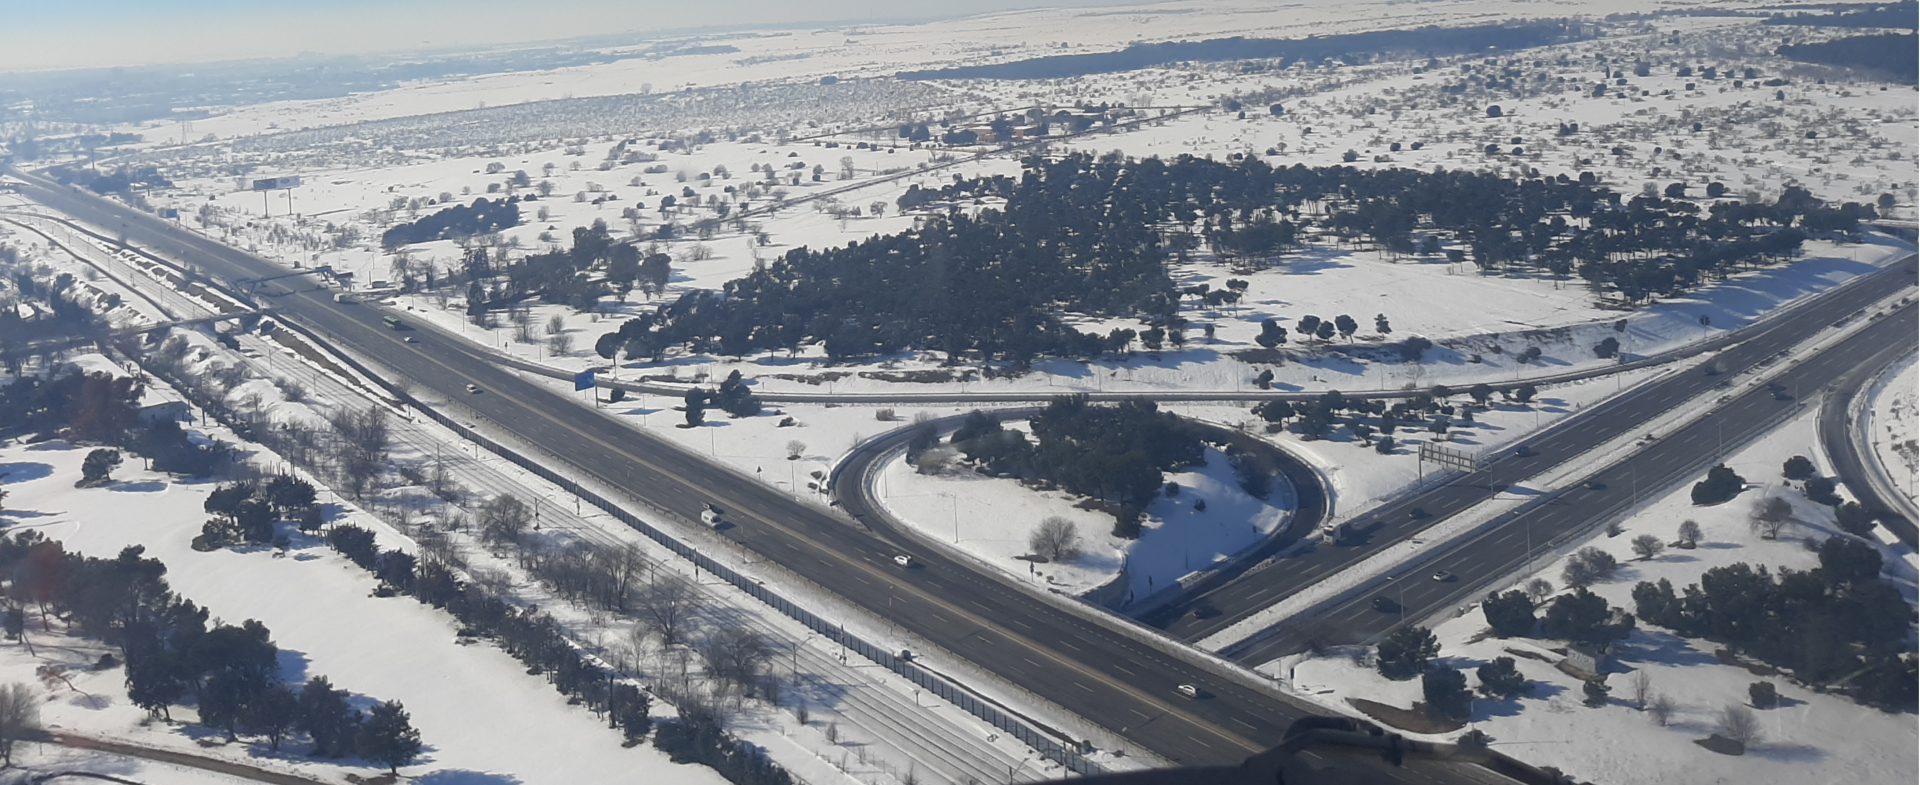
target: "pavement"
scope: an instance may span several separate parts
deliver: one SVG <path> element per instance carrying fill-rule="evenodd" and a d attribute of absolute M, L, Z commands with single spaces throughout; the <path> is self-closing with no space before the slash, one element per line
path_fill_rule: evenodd
<path fill-rule="evenodd" d="M 512 434 L 583 479 L 626 491 L 637 502 L 693 520 L 709 501 L 725 508 L 743 545 L 842 598 L 1064 709 L 1114 731 L 1128 741 L 1178 765 L 1230 765 L 1275 744 L 1293 721 L 1325 710 L 1286 695 L 1262 680 L 1204 655 L 1143 640 L 1121 620 L 1048 602 L 1011 583 L 935 552 L 916 553 L 917 567 L 900 569 L 892 559 L 909 547 L 641 431 L 633 430 L 496 365 L 488 351 L 424 330 L 391 330 L 380 322 L 387 312 L 367 305 L 334 303 L 327 290 L 293 290 L 263 286 L 263 302 L 344 350 L 388 369 L 403 369 L 417 396 L 452 402 Z M 22 191 L 44 205 L 126 238 L 128 244 L 195 265 L 227 281 L 265 277 L 280 271 L 275 264 L 187 232 L 166 222 L 29 176 Z M 1452 762 L 1409 761 L 1405 767 L 1378 766 L 1383 781 L 1468 783 L 1510 781 L 1482 767 Z M 1203 685 L 1204 699 L 1183 699 L 1174 689 L 1181 684 Z M 470 382 L 483 392 L 464 392 Z"/>
<path fill-rule="evenodd" d="M 1882 524 L 1907 546 L 1920 546 L 1920 533 L 1911 514 L 1912 502 L 1898 496 L 1892 479 L 1871 455 L 1872 446 L 1858 420 L 1868 415 L 1866 401 L 1860 400 L 1879 376 L 1898 360 L 1913 355 L 1913 346 L 1909 343 L 1887 345 L 1886 351 L 1840 373 L 1822 402 L 1818 431 L 1823 449 L 1841 482 L 1863 506 L 1878 512 Z"/>

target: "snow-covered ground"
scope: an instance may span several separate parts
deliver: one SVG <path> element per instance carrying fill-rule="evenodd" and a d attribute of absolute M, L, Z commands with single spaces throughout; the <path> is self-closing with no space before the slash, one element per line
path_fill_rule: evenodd
<path fill-rule="evenodd" d="M 1920 482 L 1920 430 L 1920 379 L 1920 368 L 1912 357 L 1891 368 L 1876 381 L 1871 391 L 1867 428 L 1873 456 L 1881 469 L 1889 475 L 1895 488 L 1912 500 L 1917 495 L 1916 484 Z"/>
<path fill-rule="evenodd" d="M 267 549 L 194 550 L 188 546 L 206 517 L 202 506 L 213 482 L 181 481 L 128 464 L 106 489 L 74 489 L 87 449 L 57 441 L 0 448 L 9 495 L 5 517 L 15 529 L 31 527 L 79 552 L 106 558 L 133 544 L 166 564 L 173 589 L 230 623 L 256 618 L 269 626 L 281 650 L 281 677 L 294 682 L 319 674 L 362 697 L 404 702 L 427 747 L 409 774 L 461 778 L 474 782 L 625 782 L 638 772 L 679 782 L 724 783 L 706 767 L 673 764 L 650 746 L 622 747 L 619 736 L 496 647 L 455 643 L 456 622 L 445 613 L 407 598 L 373 598 L 376 579 L 315 539 L 299 538 L 287 559 L 273 558 Z M 91 701 L 70 694 L 49 707 L 46 721 L 104 736 L 199 752 L 194 728 L 144 724 L 145 712 L 125 701 L 123 675 L 118 670 L 77 677 L 75 685 L 97 697 Z M 330 499 L 340 521 L 374 529 L 390 548 L 403 540 L 378 519 Z M 333 780 L 354 767 L 305 760 L 289 751 L 275 764 Z M 263 753 L 249 743 L 218 750 L 238 760 Z M 191 718 L 191 710 L 176 709 L 175 717 Z"/>
<path fill-rule="evenodd" d="M 875 491 L 889 511 L 914 526 L 928 539 L 952 544 L 984 563 L 1071 594 L 1079 594 L 1116 579 L 1124 568 L 1126 587 L 1119 592 L 1122 603 L 1171 586 L 1182 576 L 1233 556 L 1284 526 L 1291 511 L 1291 491 L 1281 479 L 1266 500 L 1252 498 L 1240 488 L 1224 453 L 1208 446 L 1204 465 L 1165 475 L 1165 481 L 1180 486 L 1176 496 L 1159 496 L 1147 506 L 1141 537 L 1132 541 L 1112 535 L 1114 516 L 1076 506 L 1081 499 L 1063 491 L 1036 491 L 1013 479 L 987 477 L 963 468 L 936 475 L 921 474 L 898 453 L 875 474 Z M 1070 562 L 1034 563 L 1028 539 L 1041 520 L 1055 515 L 1075 523 L 1083 550 L 1078 559 Z"/>
<path fill-rule="evenodd" d="M 1729 703 L 1744 703 L 1755 676 L 1741 667 L 1718 664 L 1712 643 L 1681 639 L 1664 630 L 1641 628 L 1618 648 L 1612 700 L 1603 708 L 1582 707 L 1580 682 L 1545 662 L 1515 656 L 1520 670 L 1538 685 L 1535 697 L 1511 701 L 1475 699 L 1473 726 L 1493 736 L 1495 748 L 1538 765 L 1553 765 L 1579 779 L 1613 783 L 1735 782 L 1765 785 L 1812 782 L 1908 783 L 1915 780 L 1920 740 L 1912 715 L 1882 713 L 1841 696 L 1817 693 L 1775 678 L 1784 706 L 1760 713 L 1764 739 L 1741 757 L 1726 757 L 1692 744 L 1717 730 L 1717 714 Z M 1808 455 L 1825 474 L 1815 431 L 1817 411 L 1812 410 L 1730 457 L 1727 464 L 1749 480 L 1751 487 L 1734 502 L 1711 507 L 1693 507 L 1686 486 L 1650 503 L 1623 523 L 1623 534 L 1568 546 L 1594 545 L 1614 555 L 1622 565 L 1612 578 L 1591 588 L 1613 605 L 1631 609 L 1630 588 L 1640 581 L 1667 578 L 1678 588 L 1697 581 L 1704 570 L 1737 562 L 1803 569 L 1818 566 L 1818 557 L 1802 545 L 1802 539 L 1837 534 L 1831 509 L 1808 502 L 1800 492 L 1782 486 L 1781 465 L 1789 455 Z M 1342 651 L 1285 658 L 1261 667 L 1301 695 L 1341 708 L 1348 698 L 1365 698 L 1403 707 L 1421 699 L 1419 681 L 1391 682 Z M 1488 627 L 1476 605 L 1440 614 L 1433 623 L 1444 665 L 1469 670 L 1515 649 L 1558 660 L 1559 641 L 1481 637 Z M 1795 523 L 1770 542 L 1749 529 L 1746 512 L 1754 497 L 1775 494 L 1793 503 Z M 1638 561 L 1627 545 L 1635 535 L 1651 533 L 1668 542 L 1682 519 L 1696 520 L 1706 536 L 1694 550 L 1669 549 L 1650 561 Z M 1646 671 L 1656 692 L 1671 697 L 1679 706 L 1669 727 L 1659 727 L 1635 706 L 1627 686 L 1631 674 L 1618 671 Z M 1885 546 L 1888 572 L 1910 603 L 1915 599 L 1915 575 L 1904 546 Z M 1564 557 L 1540 561 L 1535 574 L 1513 576 L 1510 589 L 1537 575 L 1559 586 Z"/>

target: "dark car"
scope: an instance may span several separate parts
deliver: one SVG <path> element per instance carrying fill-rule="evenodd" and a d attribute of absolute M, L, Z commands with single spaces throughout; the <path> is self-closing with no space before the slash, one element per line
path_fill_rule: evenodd
<path fill-rule="evenodd" d="M 1607 486 L 1602 482 L 1595 480 L 1589 480 L 1582 484 L 1587 490 L 1594 491 L 1604 490 Z"/>
<path fill-rule="evenodd" d="M 1415 508 L 1410 511 L 1410 517 L 1417 520 L 1430 517 L 1430 514 L 1422 508 Z"/>
<path fill-rule="evenodd" d="M 1399 605 L 1393 600 L 1386 597 L 1376 597 L 1371 600 L 1370 605 L 1374 610 L 1384 612 L 1394 612 L 1399 610 Z"/>

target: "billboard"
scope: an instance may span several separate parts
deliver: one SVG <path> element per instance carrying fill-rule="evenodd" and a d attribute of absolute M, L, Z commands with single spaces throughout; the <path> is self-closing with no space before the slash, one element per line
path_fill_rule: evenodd
<path fill-rule="evenodd" d="M 297 176 L 257 179 L 252 181 L 251 190 L 260 191 L 292 188 L 301 185 L 301 178 Z"/>

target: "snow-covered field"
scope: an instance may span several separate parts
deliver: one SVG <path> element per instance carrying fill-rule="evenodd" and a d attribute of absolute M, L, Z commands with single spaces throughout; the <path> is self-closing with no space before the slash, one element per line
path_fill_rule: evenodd
<path fill-rule="evenodd" d="M 1475 699 L 1473 727 L 1492 735 L 1495 748 L 1539 765 L 1554 765 L 1578 779 L 1612 783 L 1737 782 L 1763 785 L 1814 782 L 1908 783 L 1916 778 L 1920 740 L 1912 715 L 1883 713 L 1839 696 L 1819 693 L 1772 678 L 1785 700 L 1780 708 L 1760 712 L 1764 739 L 1741 757 L 1726 757 L 1693 744 L 1717 730 L 1717 715 L 1728 703 L 1744 703 L 1755 676 L 1743 668 L 1716 663 L 1711 642 L 1683 640 L 1663 630 L 1640 628 L 1617 649 L 1610 704 L 1597 709 L 1582 706 L 1580 681 L 1542 661 L 1516 656 L 1520 670 L 1538 685 L 1535 697 L 1510 701 Z M 1825 474 L 1815 431 L 1816 411 L 1810 411 L 1726 460 L 1753 485 L 1733 503 L 1694 508 L 1685 486 L 1651 503 L 1624 522 L 1620 536 L 1598 535 L 1589 543 L 1613 554 L 1622 565 L 1612 578 L 1591 588 L 1613 605 L 1631 609 L 1630 589 L 1640 581 L 1667 578 L 1678 588 L 1697 581 L 1704 570 L 1737 562 L 1804 569 L 1819 565 L 1817 555 L 1803 547 L 1802 539 L 1837 534 L 1831 509 L 1811 503 L 1779 480 L 1782 461 L 1794 454 L 1810 456 Z M 1421 698 L 1419 681 L 1391 682 L 1339 651 L 1322 656 L 1299 655 L 1262 666 L 1296 692 L 1335 707 L 1356 696 L 1404 707 Z M 1516 649 L 1558 661 L 1561 641 L 1479 638 L 1488 626 L 1477 605 L 1442 614 L 1433 622 L 1444 666 L 1471 669 Z M 1763 540 L 1747 523 L 1748 504 L 1760 494 L 1776 494 L 1793 502 L 1795 522 L 1775 540 Z M 1669 549 L 1651 561 L 1638 561 L 1627 545 L 1635 535 L 1651 533 L 1667 542 L 1682 519 L 1696 520 L 1706 535 L 1697 550 Z M 1659 727 L 1635 706 L 1627 686 L 1632 670 L 1650 673 L 1655 691 L 1674 699 L 1678 708 L 1669 727 Z M 1904 546 L 1886 547 L 1888 573 L 1911 603 L 1915 596 L 1915 575 Z M 1511 589 L 1538 575 L 1559 586 L 1564 558 L 1538 562 L 1538 573 L 1513 577 Z"/>
<path fill-rule="evenodd" d="M 281 677 L 296 682 L 320 674 L 359 696 L 405 703 L 428 748 L 407 773 L 464 782 L 625 782 L 638 772 L 678 782 L 724 783 L 710 768 L 673 764 L 652 746 L 622 747 L 618 736 L 493 645 L 457 645 L 451 616 L 408 598 L 373 598 L 376 579 L 318 541 L 300 537 L 287 558 L 273 558 L 267 549 L 230 549 L 199 553 L 188 546 L 206 516 L 201 507 L 214 482 L 179 481 L 127 465 L 109 488 L 74 489 L 86 449 L 55 441 L 30 446 L 8 445 L 0 450 L 7 473 L 7 518 L 15 529 L 31 527 L 79 552 L 106 558 L 133 544 L 168 565 L 167 578 L 175 590 L 230 623 L 256 618 L 268 626 L 281 649 Z M 116 670 L 77 677 L 75 685 L 97 697 L 63 696 L 48 708 L 45 721 L 103 736 L 199 752 L 196 728 L 144 724 L 145 712 L 125 701 L 123 675 Z M 311 761 L 288 753 L 274 764 L 331 780 L 361 768 Z M 334 501 L 340 520 L 376 530 L 390 548 L 405 541 L 376 518 Z M 244 743 L 219 752 L 239 760 L 264 752 Z M 5 670 L 29 669 L 31 663 L 8 662 Z M 191 710 L 176 710 L 175 717 L 191 718 Z"/>

